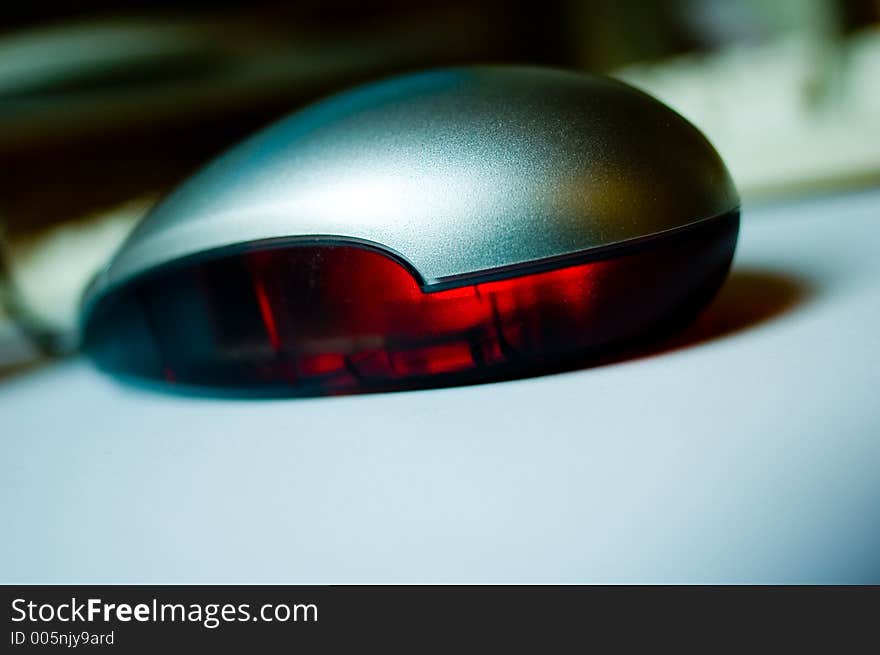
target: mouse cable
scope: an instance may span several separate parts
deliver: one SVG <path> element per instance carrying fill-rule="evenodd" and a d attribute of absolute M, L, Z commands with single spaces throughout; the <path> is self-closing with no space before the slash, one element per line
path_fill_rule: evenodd
<path fill-rule="evenodd" d="M 13 323 L 41 354 L 50 357 L 67 355 L 75 350 L 77 340 L 74 335 L 53 327 L 32 309 L 16 283 L 12 268 L 9 244 L 3 224 L 0 221 L 0 306 Z"/>

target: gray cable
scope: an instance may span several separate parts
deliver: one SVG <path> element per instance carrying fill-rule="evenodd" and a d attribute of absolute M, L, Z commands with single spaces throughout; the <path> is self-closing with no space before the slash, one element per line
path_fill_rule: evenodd
<path fill-rule="evenodd" d="M 76 339 L 71 335 L 52 326 L 33 310 L 16 283 L 11 263 L 10 250 L 4 227 L 0 222 L 0 305 L 26 338 L 45 356 L 56 357 L 68 354 L 76 348 Z"/>

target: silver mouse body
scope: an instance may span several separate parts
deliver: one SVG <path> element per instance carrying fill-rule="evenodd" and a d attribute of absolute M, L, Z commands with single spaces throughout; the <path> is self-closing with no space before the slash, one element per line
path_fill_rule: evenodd
<path fill-rule="evenodd" d="M 432 71 L 380 81 L 323 100 L 270 126 L 215 160 L 158 204 L 135 230 L 86 292 L 82 312 L 87 344 L 93 317 L 103 314 L 127 292 L 168 272 L 257 250 L 332 247 L 360 248 L 385 255 L 407 270 L 424 294 L 630 254 L 650 244 L 708 230 L 713 223 L 726 220 L 725 247 L 702 275 L 718 276 L 719 265 L 725 273 L 735 246 L 739 199 L 728 172 L 714 148 L 693 125 L 655 99 L 620 82 L 579 74 L 533 68 L 482 67 Z M 706 262 L 701 239 L 694 235 L 678 261 Z M 289 357 L 304 349 L 292 330 Z M 104 318 L 100 341 L 113 331 Z M 211 377 L 191 382 L 212 387 Z M 344 352 L 353 353 L 361 333 Z M 417 387 L 430 376 L 416 375 Z"/>

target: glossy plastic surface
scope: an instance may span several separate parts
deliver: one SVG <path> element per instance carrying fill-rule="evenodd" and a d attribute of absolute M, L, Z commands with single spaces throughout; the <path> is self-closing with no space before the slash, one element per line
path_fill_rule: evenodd
<path fill-rule="evenodd" d="M 308 395 L 419 387 L 476 381 L 534 372 L 554 363 L 604 354 L 608 348 L 656 332 L 688 318 L 714 294 L 729 269 L 740 219 L 736 212 L 595 260 L 539 272 L 509 271 L 506 278 L 438 290 L 424 289 L 409 268 L 383 252 L 355 245 L 268 244 L 234 252 L 224 251 L 146 276 L 111 293 L 92 309 L 84 325 L 85 345 L 102 367 L 129 375 L 180 385 Z"/>
<path fill-rule="evenodd" d="M 431 70 L 374 82 L 327 98 L 280 120 L 223 154 L 159 202 L 136 228 L 87 293 L 87 302 L 140 275 L 208 251 L 279 238 L 338 238 L 376 243 L 406 259 L 429 284 L 486 270 L 598 249 L 673 230 L 734 211 L 740 200 L 725 165 L 705 136 L 693 125 L 659 101 L 619 81 L 577 73 L 539 68 L 500 66 Z"/>

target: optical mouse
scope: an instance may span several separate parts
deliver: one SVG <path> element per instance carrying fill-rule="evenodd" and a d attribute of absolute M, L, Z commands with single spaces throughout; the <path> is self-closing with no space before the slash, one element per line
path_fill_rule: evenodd
<path fill-rule="evenodd" d="M 408 74 L 367 84 L 317 102 L 269 126 L 217 158 L 155 205 L 85 291 L 81 313 L 82 346 L 103 370 L 183 388 L 313 395 L 437 386 L 520 376 L 575 362 L 588 362 L 686 323 L 713 297 L 729 270 L 738 235 L 740 200 L 723 160 L 699 130 L 663 103 L 620 81 L 577 73 L 526 67 L 465 67 Z"/>

